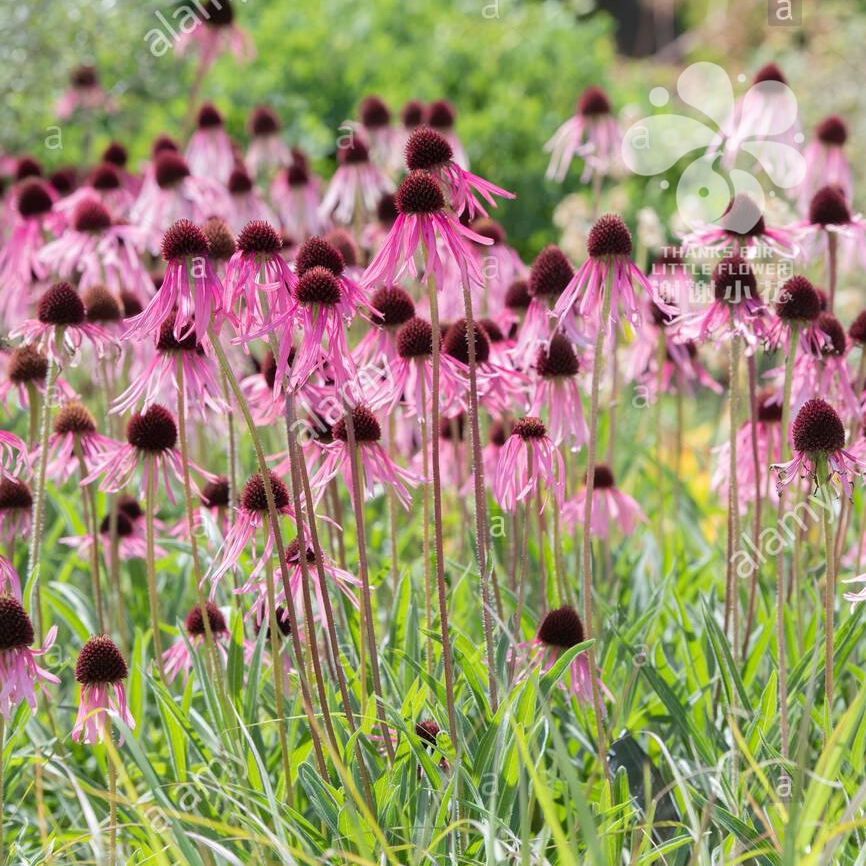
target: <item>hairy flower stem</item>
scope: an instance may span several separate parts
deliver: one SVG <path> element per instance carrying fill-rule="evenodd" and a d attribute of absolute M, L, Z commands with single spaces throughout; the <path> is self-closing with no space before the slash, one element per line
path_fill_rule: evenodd
<path fill-rule="evenodd" d="M 591 538 L 591 524 L 599 419 L 599 399 L 601 372 L 606 331 L 610 325 L 613 266 L 609 264 L 594 352 L 590 405 L 589 434 L 582 541 L 583 613 L 585 636 L 589 640 L 593 634 L 592 587 L 593 582 Z M 606 740 L 603 722 L 601 698 L 599 691 L 595 649 L 592 645 L 587 652 L 592 690 L 593 706 L 596 722 L 598 757 L 605 776 L 609 780 L 610 774 L 607 759 Z"/>
<path fill-rule="evenodd" d="M 440 364 L 441 340 L 437 290 L 432 272 L 427 279 L 432 333 L 432 370 L 431 455 L 433 490 L 434 532 L 434 550 L 436 562 L 436 582 L 442 644 L 443 665 L 450 736 L 453 744 L 458 744 L 454 693 L 454 681 L 449 620 L 447 604 L 447 589 L 444 572 L 444 562 L 439 438 L 440 418 Z M 468 344 L 472 347 L 474 332 L 469 330 Z M 492 683 L 495 674 L 491 667 L 489 674 Z M 482 597 L 482 616 L 486 608 Z"/>
<path fill-rule="evenodd" d="M 725 628 L 730 627 L 730 644 L 735 652 L 739 642 L 739 595 L 734 564 L 739 550 L 739 501 L 737 468 L 737 426 L 739 414 L 739 368 L 741 345 L 740 337 L 736 334 L 732 334 L 730 342 L 729 367 L 730 408 L 729 419 L 729 472 L 727 557 L 725 607 Z"/>
<path fill-rule="evenodd" d="M 238 492 L 237 461 L 237 436 L 234 413 L 229 386 L 224 372 L 221 371 L 221 382 L 225 401 L 228 408 L 226 414 L 228 437 L 227 468 L 227 475 L 229 483 L 228 498 L 229 505 L 228 510 L 229 526 L 234 525 L 236 510 L 233 506 Z"/>
<path fill-rule="evenodd" d="M 276 545 L 282 580 L 286 597 L 286 606 L 290 619 L 292 645 L 305 714 L 311 726 L 311 738 L 320 776 L 325 780 L 329 778 L 321 743 L 315 724 L 315 718 L 309 686 L 304 669 L 303 652 L 298 635 L 298 623 L 290 586 L 288 565 L 272 488 L 269 483 L 263 483 L 269 518 Z M 229 363 L 218 334 L 212 326 L 208 330 L 208 336 L 219 365 L 224 374 L 250 434 L 256 454 L 257 462 L 263 480 L 269 479 L 269 470 L 261 440 L 240 386 Z"/>
<path fill-rule="evenodd" d="M 45 500 L 45 488 L 48 453 L 48 443 L 51 426 L 51 412 L 54 402 L 54 390 L 60 370 L 59 366 L 49 352 L 45 391 L 41 411 L 39 442 L 39 457 L 33 489 L 33 494 L 27 576 L 27 586 L 32 586 L 34 594 L 34 621 L 36 641 L 41 642 L 44 621 L 42 605 L 41 582 L 39 572 L 40 557 L 44 528 Z"/>
<path fill-rule="evenodd" d="M 366 546 L 366 535 L 364 509 L 364 477 L 358 452 L 359 446 L 356 439 L 351 408 L 346 413 L 347 447 L 349 451 L 352 481 L 351 490 L 355 519 L 359 561 L 359 575 L 361 582 L 362 643 L 366 640 L 369 654 L 373 685 L 380 728 L 389 762 L 393 764 L 395 754 L 388 726 L 381 680 L 374 618 L 371 601 L 371 594 Z"/>
<path fill-rule="evenodd" d="M 755 479 L 755 492 L 753 534 L 753 546 L 758 551 L 761 528 L 762 508 L 761 475 L 762 469 L 759 458 L 757 427 L 757 374 L 754 354 L 750 354 L 747 359 L 749 390 L 749 413 L 750 433 L 753 468 Z M 742 658 L 745 662 L 755 610 L 759 567 L 754 563 L 750 575 L 749 597 L 741 650 Z"/>
<path fill-rule="evenodd" d="M 830 313 L 834 313 L 834 305 L 837 281 L 838 265 L 838 237 L 835 232 L 827 231 L 827 274 L 828 308 Z"/>
<path fill-rule="evenodd" d="M 395 491 L 389 486 L 387 490 L 387 497 L 389 521 L 391 565 L 392 593 L 396 596 L 399 585 L 399 572 L 397 546 L 397 501 Z M 391 460 L 395 460 L 396 452 L 395 442 L 396 434 L 395 413 L 389 413 L 388 420 L 388 455 Z"/>
<path fill-rule="evenodd" d="M 467 330 L 470 405 L 469 410 L 474 486 L 476 529 L 476 553 L 479 569 L 482 600 L 482 617 L 488 673 L 488 686 L 491 711 L 494 715 L 498 708 L 495 659 L 493 636 L 491 582 L 496 580 L 492 567 L 492 558 L 490 549 L 483 461 L 481 450 L 478 403 L 476 346 L 475 341 L 475 327 L 470 290 L 468 284 L 463 284 L 464 314 Z M 434 436 L 438 430 L 438 419 L 434 419 Z M 438 338 L 438 326 L 434 337 L 434 347 Z M 438 388 L 434 383 L 434 391 L 438 397 Z M 435 296 L 435 286 L 431 294 Z"/>
<path fill-rule="evenodd" d="M 78 460 L 80 476 L 82 483 L 82 503 L 85 523 L 88 532 L 91 536 L 91 542 L 89 554 L 92 586 L 94 595 L 94 605 L 96 609 L 98 627 L 101 634 L 106 634 L 104 611 L 100 581 L 99 538 L 99 526 L 96 509 L 96 498 L 93 485 L 84 485 L 83 481 L 88 473 L 83 451 L 77 434 L 74 439 L 74 451 Z"/>
<path fill-rule="evenodd" d="M 153 633 L 153 647 L 160 679 L 165 683 L 166 679 L 165 675 L 158 608 L 158 593 L 155 560 L 155 531 L 156 489 L 158 470 L 155 457 L 148 454 L 145 458 L 146 489 L 145 496 L 146 570 L 150 614 Z"/>
<path fill-rule="evenodd" d="M 430 454 L 426 385 L 425 377 L 421 375 L 420 380 L 422 413 L 420 418 L 421 434 L 423 483 L 422 488 L 422 514 L 423 518 L 422 537 L 422 552 L 424 565 L 425 651 L 426 668 L 428 675 L 432 677 L 434 662 L 434 652 L 432 634 L 433 628 L 431 559 L 430 554 Z"/>
<path fill-rule="evenodd" d="M 822 509 L 822 517 L 825 552 L 825 586 L 824 590 L 825 612 L 825 649 L 824 682 L 825 699 L 824 704 L 824 744 L 828 743 L 832 732 L 833 662 L 835 590 L 835 582 L 836 570 L 831 509 L 829 505 L 830 492 L 829 469 L 827 458 L 821 457 L 816 465 L 818 489 L 827 501 Z"/>
<path fill-rule="evenodd" d="M 776 559 L 776 630 L 778 665 L 778 699 L 780 714 L 781 753 L 783 761 L 788 759 L 790 737 L 789 736 L 787 674 L 785 620 L 785 580 L 784 557 L 781 550 Z M 795 321 L 791 327 L 790 344 L 791 348 L 786 359 L 781 412 L 779 462 L 787 461 L 789 454 L 789 421 L 794 365 L 799 339 L 799 326 Z M 779 492 L 777 519 L 777 526 L 781 526 L 784 510 L 785 488 Z M 796 567 L 796 556 L 792 556 L 792 576 Z"/>
<path fill-rule="evenodd" d="M 109 866 L 116 866 L 117 860 L 117 770 L 114 762 L 115 758 L 114 749 L 109 749 L 106 757 L 109 785 L 108 795 L 109 801 L 109 855 L 108 862 Z M 107 722 L 105 736 L 110 738 L 110 723 Z M 1 857 L 0 862 L 3 862 Z"/>
<path fill-rule="evenodd" d="M 302 488 L 306 510 L 310 516 L 309 525 L 310 536 L 315 556 L 315 563 L 328 635 L 327 645 L 330 647 L 333 658 L 333 667 L 335 671 L 347 722 L 352 733 L 357 730 L 356 722 L 340 656 L 339 645 L 330 598 L 328 591 L 322 550 L 315 519 L 314 500 L 305 461 L 297 440 L 290 432 L 294 429 L 295 419 L 294 396 L 291 392 L 287 395 L 286 409 L 287 433 L 290 455 L 294 448 L 294 456 L 289 458 L 293 467 L 296 467 Z M 373 796 L 368 772 L 360 744 L 357 745 L 357 754 L 362 782 L 368 807 L 373 811 L 375 802 Z M 299 521 L 299 540 L 304 550 L 303 532 L 304 523 Z M 301 513 L 298 496 L 296 498 L 296 515 Z M 307 561 L 302 557 L 302 575 Z"/>

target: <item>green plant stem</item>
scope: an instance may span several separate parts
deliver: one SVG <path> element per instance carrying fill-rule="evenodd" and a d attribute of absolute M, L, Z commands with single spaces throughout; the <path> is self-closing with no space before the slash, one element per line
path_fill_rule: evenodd
<path fill-rule="evenodd" d="M 96 498 L 93 485 L 83 483 L 88 473 L 83 451 L 77 434 L 74 440 L 74 451 L 78 460 L 82 491 L 82 503 L 84 514 L 85 524 L 92 540 L 89 553 L 91 576 L 99 633 L 106 634 L 104 611 L 100 581 L 99 546 L 99 524 L 96 511 Z"/>
<path fill-rule="evenodd" d="M 147 463 L 145 470 L 147 476 L 145 508 L 146 554 L 146 569 L 150 614 L 153 633 L 153 645 L 159 674 L 162 681 L 166 682 L 162 652 L 162 648 L 158 607 L 158 596 L 155 560 L 155 531 L 154 527 L 156 503 L 155 503 L 157 471 L 156 458 L 148 454 L 145 459 Z"/>
<path fill-rule="evenodd" d="M 420 378 L 422 413 L 420 417 L 423 479 L 422 490 L 422 552 L 424 564 L 425 643 L 425 657 L 427 674 L 432 678 L 434 662 L 432 633 L 433 627 L 432 596 L 433 598 L 430 552 L 430 449 L 427 407 L 426 380 L 423 375 Z"/>
<path fill-rule="evenodd" d="M 835 556 L 831 509 L 827 500 L 822 509 L 822 517 L 826 566 L 824 595 L 825 607 L 825 645 L 824 684 L 825 688 L 824 717 L 824 742 L 828 744 L 832 730 L 833 662 L 835 593 Z M 829 468 L 826 456 L 821 456 L 816 467 L 818 490 L 828 501 L 830 496 Z"/>

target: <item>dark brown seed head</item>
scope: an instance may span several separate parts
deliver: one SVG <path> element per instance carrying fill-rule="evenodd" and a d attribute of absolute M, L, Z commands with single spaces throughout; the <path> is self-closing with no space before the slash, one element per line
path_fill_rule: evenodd
<path fill-rule="evenodd" d="M 0 511 L 13 511 L 20 510 L 29 512 L 32 507 L 33 499 L 30 487 L 25 483 L 9 477 L 5 477 L 0 482 Z"/>
<path fill-rule="evenodd" d="M 268 512 L 266 489 L 261 473 L 255 473 L 248 480 L 244 486 L 240 501 L 240 507 L 247 512 L 264 513 Z M 269 475 L 269 481 L 276 509 L 280 510 L 288 507 L 290 502 L 288 488 L 272 471 Z"/>
<path fill-rule="evenodd" d="M 851 325 L 848 333 L 852 341 L 860 345 L 866 345 L 866 310 L 863 310 L 857 317 Z"/>
<path fill-rule="evenodd" d="M 544 618 L 538 630 L 537 639 L 548 646 L 564 649 L 569 648 L 583 642 L 585 633 L 581 619 L 574 608 L 567 605 L 550 611 Z"/>
<path fill-rule="evenodd" d="M 594 468 L 593 479 L 593 483 L 594 489 L 610 489 L 615 487 L 615 477 L 610 467 L 604 464 L 599 464 Z"/>
<path fill-rule="evenodd" d="M 95 66 L 88 64 L 77 66 L 70 74 L 70 83 L 73 88 L 80 89 L 85 89 L 97 87 L 99 83 L 98 75 Z"/>
<path fill-rule="evenodd" d="M 241 231 L 237 239 L 237 246 L 240 251 L 251 253 L 259 253 L 272 255 L 278 252 L 282 246 L 282 240 L 279 234 L 268 222 L 261 220 L 255 220 L 248 223 Z"/>
<path fill-rule="evenodd" d="M 448 164 L 453 158 L 453 149 L 444 136 L 429 127 L 419 127 L 413 131 L 408 140 L 405 148 L 406 162 L 408 170 L 431 170 Z"/>
<path fill-rule="evenodd" d="M 107 635 L 99 635 L 90 638 L 83 647 L 78 657 L 75 668 L 75 676 L 77 681 L 83 685 L 94 685 L 115 684 L 128 677 L 128 670 L 125 660 L 114 642 Z"/>
<path fill-rule="evenodd" d="M 190 172 L 185 160 L 177 151 L 163 150 L 155 157 L 154 164 L 155 179 L 160 188 L 165 189 L 171 188 L 189 176 Z"/>
<path fill-rule="evenodd" d="M 570 341 L 563 334 L 555 333 L 548 346 L 539 348 L 536 359 L 536 367 L 538 374 L 544 378 L 573 377 L 579 372 L 579 360 Z"/>
<path fill-rule="evenodd" d="M 469 364 L 469 349 L 468 328 L 466 320 L 461 318 L 452 324 L 444 333 L 442 344 L 443 352 L 465 364 Z M 475 363 L 484 363 L 488 361 L 490 354 L 490 341 L 483 327 L 478 322 L 474 322 Z"/>
<path fill-rule="evenodd" d="M 203 14 L 205 23 L 209 26 L 216 28 L 227 27 L 231 26 L 234 20 L 234 11 L 230 0 L 205 0 Z"/>
<path fill-rule="evenodd" d="M 759 237 L 765 234 L 766 228 L 763 214 L 759 206 L 750 196 L 743 194 L 737 194 L 731 201 L 720 221 L 721 227 L 730 234 L 743 237 Z"/>
<path fill-rule="evenodd" d="M 503 447 L 511 433 L 511 422 L 499 420 L 493 420 L 488 429 L 488 439 L 491 444 L 497 447 Z"/>
<path fill-rule="evenodd" d="M 442 191 L 436 178 L 428 172 L 423 170 L 413 170 L 404 179 L 397 191 L 395 200 L 398 211 L 402 214 L 430 214 L 439 213 L 445 207 L 445 201 Z"/>
<path fill-rule="evenodd" d="M 845 431 L 844 426 L 837 412 L 824 399 L 816 398 L 807 401 L 800 410 L 792 426 L 792 433 L 795 450 L 807 454 L 825 454 L 835 452 L 845 447 Z"/>
<path fill-rule="evenodd" d="M 134 521 L 127 515 L 119 510 L 116 517 L 116 530 L 118 538 L 122 538 L 132 536 L 135 530 Z M 107 514 L 100 523 L 100 533 L 106 536 L 110 536 L 111 528 L 111 514 Z"/>
<path fill-rule="evenodd" d="M 43 177 L 43 169 L 41 163 L 31 156 L 24 156 L 17 161 L 15 175 L 15 181 L 19 182 L 29 178 Z"/>
<path fill-rule="evenodd" d="M 43 215 L 52 209 L 52 199 L 43 181 L 35 179 L 23 184 L 18 195 L 17 208 L 21 218 L 35 218 Z"/>
<path fill-rule="evenodd" d="M 154 161 L 158 155 L 165 152 L 172 152 L 179 153 L 179 149 L 177 143 L 169 136 L 165 134 L 161 134 L 155 138 L 151 146 L 151 157 Z"/>
<path fill-rule="evenodd" d="M 377 206 L 377 221 L 389 229 L 394 223 L 399 213 L 396 204 L 396 196 L 392 193 L 385 193 L 380 199 Z"/>
<path fill-rule="evenodd" d="M 85 309 L 87 322 L 103 323 L 120 321 L 123 317 L 123 310 L 120 300 L 105 285 L 93 285 L 83 293 L 82 299 Z"/>
<path fill-rule="evenodd" d="M 380 129 L 386 127 L 390 124 L 391 116 L 390 111 L 382 99 L 374 95 L 369 95 L 362 100 L 359 109 L 359 118 L 363 126 L 369 129 Z"/>
<path fill-rule="evenodd" d="M 355 406 L 351 411 L 351 416 L 353 423 L 355 439 L 356 443 L 377 442 L 381 440 L 381 427 L 374 414 L 365 405 Z M 333 425 L 332 432 L 333 438 L 340 441 L 347 442 L 348 438 L 347 424 L 345 418 L 341 418 Z"/>
<path fill-rule="evenodd" d="M 145 515 L 140 504 L 135 498 L 128 495 L 121 495 L 118 500 L 118 510 L 129 518 L 134 521 L 139 519 Z"/>
<path fill-rule="evenodd" d="M 429 357 L 432 353 L 433 348 L 432 327 L 430 323 L 420 318 L 416 317 L 405 323 L 397 333 L 396 340 L 397 350 L 400 357 L 408 359 L 424 357 Z"/>
<path fill-rule="evenodd" d="M 303 273 L 298 282 L 295 293 L 298 302 L 304 305 L 319 305 L 332 306 L 338 304 L 341 298 L 341 288 L 338 280 L 331 271 L 324 267 L 315 267 Z"/>
<path fill-rule="evenodd" d="M 500 223 L 491 218 L 478 218 L 471 225 L 472 230 L 484 237 L 492 240 L 494 246 L 505 243 L 506 237 L 506 232 Z"/>
<path fill-rule="evenodd" d="M 844 225 L 851 222 L 851 214 L 843 193 L 839 187 L 833 186 L 825 186 L 817 191 L 810 202 L 809 211 L 809 223 L 823 226 L 830 225 Z"/>
<path fill-rule="evenodd" d="M 413 129 L 419 126 L 423 122 L 425 114 L 425 106 L 418 100 L 413 99 L 406 102 L 401 111 L 401 122 L 406 129 Z"/>
<path fill-rule="evenodd" d="M 601 258 L 611 256 L 627 256 L 631 254 L 632 248 L 631 234 L 622 219 L 617 214 L 606 214 L 597 220 L 588 234 L 587 243 L 588 254 L 594 258 Z"/>
<path fill-rule="evenodd" d="M 352 267 L 358 265 L 360 261 L 360 252 L 356 243 L 352 235 L 348 230 L 341 228 L 334 228 L 325 235 L 325 240 L 340 252 L 347 267 Z"/>
<path fill-rule="evenodd" d="M 778 82 L 784 84 L 788 84 L 785 77 L 776 63 L 768 63 L 763 66 L 756 74 L 753 80 L 753 84 L 758 84 L 764 82 Z"/>
<path fill-rule="evenodd" d="M 21 602 L 9 595 L 0 595 L 0 652 L 4 651 L 27 648 L 33 644 L 35 637 L 33 625 Z"/>
<path fill-rule="evenodd" d="M 295 538 L 286 546 L 286 557 L 287 561 L 293 564 L 299 564 L 301 561 L 301 547 L 299 539 Z M 306 545 L 306 562 L 311 565 L 315 563 L 315 552 L 313 547 L 308 542 Z"/>
<path fill-rule="evenodd" d="M 512 430 L 512 434 L 524 440 L 543 439 L 547 434 L 546 427 L 540 418 L 532 416 L 526 416 L 515 421 Z"/>
<path fill-rule="evenodd" d="M 590 85 L 584 90 L 579 99 L 577 105 L 577 112 L 586 117 L 596 117 L 611 113 L 611 105 L 608 97 L 604 90 L 597 86 Z"/>
<path fill-rule="evenodd" d="M 49 177 L 49 181 L 57 193 L 61 196 L 67 196 L 74 190 L 77 184 L 77 179 L 75 169 L 71 168 L 62 168 L 52 172 Z"/>
<path fill-rule="evenodd" d="M 456 121 L 456 111 L 453 105 L 449 100 L 441 99 L 433 102 L 428 106 L 427 117 L 427 122 L 433 129 L 447 132 L 453 129 Z"/>
<path fill-rule="evenodd" d="M 38 385 L 44 383 L 47 374 L 48 362 L 47 357 L 43 354 L 33 345 L 25 345 L 15 349 L 10 356 L 7 372 L 10 382 L 19 385 L 26 385 L 31 384 Z"/>
<path fill-rule="evenodd" d="M 365 143 L 361 141 L 355 136 L 347 144 L 340 146 L 337 152 L 338 162 L 342 165 L 354 165 L 369 163 L 369 149 Z"/>
<path fill-rule="evenodd" d="M 492 346 L 505 341 L 505 335 L 497 322 L 490 318 L 486 317 L 479 320 L 479 323 L 487 335 Z"/>
<path fill-rule="evenodd" d="M 415 305 L 409 294 L 399 286 L 383 286 L 374 293 L 371 302 L 372 307 L 378 312 L 373 315 L 373 321 L 381 327 L 396 328 L 408 322 L 415 315 Z"/>
<path fill-rule="evenodd" d="M 719 262 L 713 272 L 712 276 L 716 300 L 734 304 L 746 300 L 758 298 L 757 280 L 748 262 L 738 255 L 730 255 Z"/>
<path fill-rule="evenodd" d="M 507 289 L 504 302 L 506 307 L 511 310 L 524 310 L 528 308 L 531 298 L 529 291 L 529 285 L 527 281 L 522 279 L 517 279 Z"/>
<path fill-rule="evenodd" d="M 274 135 L 280 130 L 280 121 L 275 111 L 267 106 L 258 106 L 251 111 L 249 122 L 249 127 L 251 134 L 255 137 L 264 137 Z"/>
<path fill-rule="evenodd" d="M 308 271 L 316 267 L 323 267 L 330 271 L 337 277 L 341 276 L 345 268 L 345 262 L 340 251 L 322 237 L 312 236 L 303 242 L 295 258 L 295 267 L 297 275 L 301 277 Z"/>
<path fill-rule="evenodd" d="M 244 195 L 250 192 L 253 187 L 253 182 L 248 172 L 242 167 L 236 167 L 230 174 L 227 184 L 227 187 L 231 195 Z"/>
<path fill-rule="evenodd" d="M 63 281 L 54 284 L 43 294 L 37 305 L 37 316 L 40 322 L 44 324 L 58 326 L 74 326 L 81 325 L 85 320 L 85 309 L 82 299 L 70 283 Z"/>
<path fill-rule="evenodd" d="M 778 393 L 772 389 L 766 389 L 757 396 L 757 417 L 759 421 L 766 424 L 771 423 L 780 423 L 782 416 L 782 403 Z"/>
<path fill-rule="evenodd" d="M 125 146 L 118 142 L 112 141 L 106 148 L 103 153 L 101 158 L 104 163 L 108 163 L 119 168 L 124 168 L 128 160 L 128 152 Z"/>
<path fill-rule="evenodd" d="M 208 256 L 209 248 L 207 238 L 201 228 L 189 220 L 185 219 L 179 219 L 165 233 L 162 243 L 162 255 L 165 261 L 182 258 Z"/>
<path fill-rule="evenodd" d="M 225 618 L 217 605 L 210 601 L 205 601 L 205 608 L 210 629 L 212 635 L 223 635 L 228 633 L 228 628 Z M 196 604 L 189 611 L 185 621 L 185 628 L 188 634 L 192 637 L 202 636 L 206 635 L 205 623 L 200 604 Z"/>
<path fill-rule="evenodd" d="M 426 744 L 432 746 L 436 746 L 437 742 L 437 738 L 440 731 L 439 725 L 433 720 L 428 719 L 417 722 L 415 726 L 415 735 Z"/>
<path fill-rule="evenodd" d="M 66 404 L 57 414 L 54 424 L 54 431 L 59 435 L 64 435 L 70 433 L 78 435 L 94 433 L 97 429 L 95 418 L 85 405 L 77 401 L 73 401 Z"/>
<path fill-rule="evenodd" d="M 829 339 L 823 350 L 825 355 L 844 356 L 847 350 L 847 341 L 845 332 L 843 327 L 837 318 L 830 313 L 826 312 L 822 312 L 817 319 L 817 327 L 826 334 Z"/>
<path fill-rule="evenodd" d="M 227 476 L 220 475 L 215 480 L 206 482 L 201 491 L 200 500 L 203 506 L 213 509 L 214 508 L 227 507 L 230 503 L 230 485 Z"/>
<path fill-rule="evenodd" d="M 194 330 L 179 339 L 174 335 L 174 320 L 170 318 L 163 322 L 160 328 L 156 344 L 156 350 L 161 353 L 182 352 L 196 352 L 201 348 L 197 341 Z"/>
<path fill-rule="evenodd" d="M 819 315 L 821 311 L 821 303 L 812 283 L 804 277 L 796 275 L 783 284 L 776 306 L 777 315 L 786 321 L 809 322 L 814 321 Z"/>
<path fill-rule="evenodd" d="M 275 616 L 279 632 L 282 637 L 287 637 L 291 635 L 291 618 L 286 608 L 279 605 L 275 609 Z M 255 624 L 256 634 L 259 634 L 264 624 L 263 618 L 260 615 L 256 620 Z M 270 625 L 268 625 L 266 631 L 266 637 L 269 641 L 271 634 Z M 271 622 L 268 616 L 266 621 Z"/>
<path fill-rule="evenodd" d="M 110 213 L 102 203 L 95 199 L 85 199 L 79 203 L 75 209 L 72 220 L 73 228 L 77 231 L 99 233 L 110 227 L 112 222 Z"/>
<path fill-rule="evenodd" d="M 126 434 L 128 443 L 140 451 L 152 454 L 157 454 L 174 448 L 177 442 L 177 427 L 172 413 L 164 407 L 158 404 L 154 404 L 143 413 L 134 413 L 128 422 Z"/>
<path fill-rule="evenodd" d="M 202 226 L 202 231 L 207 241 L 211 258 L 217 261 L 228 261 L 237 249 L 236 241 L 233 233 L 227 222 L 219 217 L 210 217 Z"/>
<path fill-rule="evenodd" d="M 549 245 L 542 250 L 535 259 L 531 267 L 528 282 L 528 292 L 531 297 L 542 297 L 554 299 L 560 295 L 574 276 L 574 271 L 569 261 L 559 248 L 554 245 Z"/>
<path fill-rule="evenodd" d="M 848 133 L 846 124 L 839 116 L 835 115 L 826 118 L 816 127 L 816 137 L 822 144 L 840 147 L 844 145 L 847 139 Z"/>
<path fill-rule="evenodd" d="M 197 127 L 200 129 L 211 129 L 223 126 L 223 120 L 221 114 L 212 103 L 205 103 L 199 110 L 197 117 Z"/>
<path fill-rule="evenodd" d="M 306 186 L 309 182 L 310 177 L 308 166 L 304 163 L 295 162 L 286 168 L 285 173 L 286 182 L 289 187 L 298 188 Z"/>
<path fill-rule="evenodd" d="M 106 162 L 96 167 L 91 173 L 88 179 L 89 185 L 99 192 L 107 192 L 121 188 L 121 179 L 117 168 L 114 164 Z"/>
<path fill-rule="evenodd" d="M 133 292 L 127 290 L 123 290 L 120 295 L 120 299 L 123 306 L 123 318 L 130 318 L 140 314 L 143 310 L 143 304 L 137 295 Z"/>

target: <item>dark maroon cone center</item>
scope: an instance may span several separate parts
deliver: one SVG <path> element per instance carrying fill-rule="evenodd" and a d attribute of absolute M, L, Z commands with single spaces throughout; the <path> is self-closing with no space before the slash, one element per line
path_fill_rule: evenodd
<path fill-rule="evenodd" d="M 177 442 L 177 428 L 173 415 L 165 407 L 158 405 L 153 405 L 143 413 L 135 413 L 131 418 L 127 427 L 127 441 L 137 449 L 144 452 L 155 454 L 161 453 L 174 448 Z"/>
<path fill-rule="evenodd" d="M 374 414 L 366 406 L 356 406 L 351 411 L 356 443 L 371 443 L 381 441 L 381 427 Z M 345 418 L 341 418 L 333 425 L 332 432 L 333 438 L 347 443 L 348 437 L 347 423 Z"/>
<path fill-rule="evenodd" d="M 316 267 L 322 267 L 330 271 L 337 277 L 341 276 L 345 268 L 345 262 L 339 250 L 322 237 L 313 236 L 305 240 L 299 249 L 295 258 L 295 267 L 297 275 L 301 277 L 308 271 Z"/>
<path fill-rule="evenodd" d="M 444 207 L 445 201 L 442 191 L 435 177 L 425 170 L 414 170 L 408 174 L 401 184 L 396 194 L 396 206 L 401 214 L 432 214 L 440 212 Z"/>
<path fill-rule="evenodd" d="M 540 376 L 544 378 L 571 377 L 575 376 L 579 370 L 579 360 L 570 342 L 564 335 L 557 333 L 552 337 L 548 346 L 539 348 L 536 359 L 536 368 Z"/>
<path fill-rule="evenodd" d="M 574 271 L 569 261 L 559 248 L 554 245 L 549 245 L 538 254 L 531 267 L 528 282 L 528 292 L 531 297 L 544 297 L 553 299 L 560 295 L 574 276 Z"/>
<path fill-rule="evenodd" d="M 566 649 L 583 642 L 585 633 L 581 620 L 574 608 L 569 606 L 563 606 L 549 612 L 542 621 L 537 637 L 539 641 L 550 646 Z"/>
<path fill-rule="evenodd" d="M 587 240 L 587 250 L 589 255 L 594 258 L 600 258 L 610 256 L 627 256 L 631 254 L 632 248 L 631 234 L 623 221 L 617 214 L 607 214 L 599 218 L 590 230 Z"/>
<path fill-rule="evenodd" d="M 82 685 L 115 684 L 126 678 L 128 674 L 128 670 L 125 660 L 117 647 L 111 639 L 104 635 L 99 635 L 90 638 L 82 649 L 78 657 L 75 668 L 75 677 Z"/>
<path fill-rule="evenodd" d="M 44 324 L 58 326 L 77 326 L 83 324 L 86 317 L 86 313 L 83 301 L 73 286 L 67 282 L 58 282 L 48 289 L 40 299 L 37 305 L 37 319 Z"/>
<path fill-rule="evenodd" d="M 845 442 L 845 433 L 844 426 L 837 412 L 826 401 L 816 398 L 807 401 L 800 410 L 792 426 L 792 431 L 795 450 L 804 454 L 830 453 L 843 449 Z"/>
<path fill-rule="evenodd" d="M 21 602 L 9 595 L 0 595 L 0 651 L 5 651 L 30 647 L 36 639 L 32 623 Z"/>

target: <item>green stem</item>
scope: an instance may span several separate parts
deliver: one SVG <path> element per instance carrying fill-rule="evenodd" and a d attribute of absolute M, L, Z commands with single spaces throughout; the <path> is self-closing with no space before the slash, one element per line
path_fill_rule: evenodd
<path fill-rule="evenodd" d="M 162 681 L 166 682 L 162 652 L 162 647 L 158 607 L 158 594 L 155 561 L 155 524 L 157 466 L 154 456 L 148 455 L 145 459 L 147 463 L 145 469 L 147 477 L 145 507 L 146 545 L 146 569 L 150 614 L 153 632 L 153 642 L 158 671 Z"/>
<path fill-rule="evenodd" d="M 824 680 L 825 690 L 824 715 L 824 742 L 829 742 L 832 726 L 833 665 L 835 590 L 835 557 L 830 498 L 829 468 L 826 456 L 820 456 L 816 467 L 818 490 L 825 499 L 822 515 L 826 565 L 825 584 L 825 662 Z"/>

